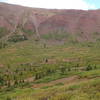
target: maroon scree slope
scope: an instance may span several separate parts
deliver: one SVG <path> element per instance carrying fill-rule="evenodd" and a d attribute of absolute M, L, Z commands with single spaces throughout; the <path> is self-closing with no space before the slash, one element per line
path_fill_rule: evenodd
<path fill-rule="evenodd" d="M 2 28 L 6 30 L 4 35 L 1 30 L 0 36 L 3 37 L 9 35 L 11 35 L 17 32 L 17 34 L 29 34 L 26 32 L 30 32 L 35 33 L 42 35 L 43 34 L 48 34 L 52 33 L 54 34 L 58 33 L 62 34 L 63 31 L 66 34 L 70 34 L 76 36 L 78 40 L 86 40 L 84 39 L 91 40 L 95 40 L 94 38 L 99 35 L 100 37 L 100 10 L 92 10 L 88 11 L 80 10 L 55 10 L 57 9 L 52 10 L 48 9 L 32 8 L 15 5 L 12 5 L 4 3 L 0 3 L 0 29 L 2 29 Z"/>

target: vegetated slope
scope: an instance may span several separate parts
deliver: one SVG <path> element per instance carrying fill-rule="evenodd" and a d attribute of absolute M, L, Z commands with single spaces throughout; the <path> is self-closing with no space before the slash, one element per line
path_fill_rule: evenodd
<path fill-rule="evenodd" d="M 12 99 L 19 100 L 48 100 L 48 98 L 52 100 L 59 100 L 59 98 L 62 100 L 67 100 L 69 97 L 69 100 L 74 100 L 78 98 L 84 100 L 90 100 L 90 98 L 94 99 L 95 100 L 99 100 L 100 96 L 99 88 L 100 86 L 100 52 L 99 47 L 100 49 L 100 43 L 99 45 L 94 43 L 89 48 L 86 43 L 82 44 L 72 45 L 68 44 L 62 45 L 52 45 L 46 44 L 46 48 L 45 49 L 43 44 L 38 42 L 38 43 L 33 40 L 29 40 L 21 42 L 9 46 L 0 50 L 0 100 L 7 100 L 9 99 L 14 100 Z"/>
<path fill-rule="evenodd" d="M 13 100 L 11 99 L 18 100 L 49 100 L 47 99 L 52 100 L 79 100 L 77 99 L 81 100 L 85 100 L 83 99 L 88 100 L 92 99 L 95 100 L 99 100 L 100 98 L 100 87 L 99 82 L 100 84 L 100 80 L 99 78 L 95 78 L 93 79 L 87 80 L 80 82 L 72 82 L 72 83 L 67 85 L 67 84 L 58 83 L 58 84 L 51 86 L 44 87 L 40 88 L 35 88 L 37 89 L 32 88 L 16 89 L 12 92 L 8 92 L 4 95 L 5 94 L 0 94 L 0 98 L 1 96 L 0 100 L 6 100 L 10 99 Z"/>
<path fill-rule="evenodd" d="M 0 3 L 0 37 L 7 36 L 8 34 L 12 34 L 11 35 L 15 33 L 20 34 L 26 34 L 27 37 L 29 37 L 33 35 L 33 34 L 37 34 L 38 37 L 47 38 L 48 38 L 48 33 L 51 38 L 49 39 L 64 40 L 71 39 L 79 41 L 88 41 L 86 40 L 92 41 L 99 40 L 100 32 L 100 10 L 91 10 L 87 11 L 81 10 L 59 10 L 53 9 L 55 10 L 36 8 L 32 8 L 24 7 L 16 5 L 12 5 L 3 3 Z M 44 36 L 41 36 L 42 35 Z"/>
<path fill-rule="evenodd" d="M 100 100 L 100 79 L 99 81 L 100 75 L 100 42 L 98 42 L 100 37 L 99 28 L 99 10 L 90 11 L 74 10 L 54 10 L 34 8 L 29 8 L 15 5 L 11 5 L 2 3 L 0 3 L 0 37 L 3 41 L 8 39 L 9 42 L 4 43 L 1 40 L 0 45 L 0 100 L 49 100 L 89 100 Z M 42 39 L 42 38 L 46 40 L 53 40 L 53 45 L 48 41 L 39 41 L 33 38 L 36 36 Z M 64 44 L 60 46 L 61 41 L 64 40 Z M 17 43 L 8 43 L 11 42 L 16 42 L 18 41 L 24 41 Z M 95 43 L 87 41 L 96 41 Z M 77 42 L 79 41 L 86 41 L 84 42 Z M 65 41 L 68 40 L 69 42 Z"/>

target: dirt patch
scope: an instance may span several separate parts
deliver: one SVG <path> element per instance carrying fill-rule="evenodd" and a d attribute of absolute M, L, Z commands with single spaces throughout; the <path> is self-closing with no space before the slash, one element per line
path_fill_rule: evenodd
<path fill-rule="evenodd" d="M 4 67 L 4 65 L 2 64 L 0 64 L 0 68 Z"/>
<path fill-rule="evenodd" d="M 79 76 L 71 76 L 73 77 L 64 78 L 52 81 L 48 83 L 44 83 L 36 84 L 33 85 L 33 88 L 39 88 L 48 86 L 52 86 L 58 84 L 58 83 L 69 84 L 75 81 L 79 80 L 78 77 Z"/>

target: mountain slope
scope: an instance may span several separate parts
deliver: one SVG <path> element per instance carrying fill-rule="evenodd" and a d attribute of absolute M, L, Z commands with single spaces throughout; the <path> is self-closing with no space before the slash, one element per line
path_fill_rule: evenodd
<path fill-rule="evenodd" d="M 44 35 L 54 35 L 54 34 L 56 35 L 51 37 L 59 37 L 58 40 L 63 40 L 63 37 L 66 41 L 67 40 L 72 37 L 76 39 L 74 40 L 81 41 L 98 41 L 100 36 L 100 10 L 92 10 L 88 11 L 78 10 L 59 10 L 53 9 L 55 10 L 36 8 L 30 8 L 16 5 L 12 5 L 3 3 L 0 3 L 0 38 L 4 37 L 6 36 L 7 38 L 13 34 L 16 33 L 21 35 L 24 34 L 28 37 L 30 37 L 35 34 L 39 37 L 43 35 L 44 37 L 48 37 Z"/>

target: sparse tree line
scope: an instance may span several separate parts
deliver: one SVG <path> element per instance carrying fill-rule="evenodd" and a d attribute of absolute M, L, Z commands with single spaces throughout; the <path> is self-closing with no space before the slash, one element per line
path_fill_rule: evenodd
<path fill-rule="evenodd" d="M 5 48 L 7 45 L 7 43 L 3 42 L 0 41 L 0 49 Z"/>
<path fill-rule="evenodd" d="M 77 64 L 73 66 L 69 65 L 71 66 L 63 65 L 56 65 L 50 64 L 52 65 L 46 64 L 33 66 L 33 64 L 27 63 L 25 64 L 20 64 L 20 67 L 17 67 L 13 70 L 11 69 L 9 65 L 4 69 L 0 69 L 0 88 L 5 87 L 12 87 L 10 86 L 17 87 L 24 87 L 24 86 L 29 84 L 30 83 L 26 80 L 31 77 L 32 77 L 34 81 L 35 81 L 44 77 L 48 75 L 50 75 L 54 73 L 59 72 L 62 74 L 64 74 L 71 71 L 78 71 L 80 70 L 80 66 L 81 65 Z M 92 65 L 91 64 L 87 65 L 86 67 L 84 67 L 83 71 L 89 71 L 97 68 L 96 65 Z"/>
<path fill-rule="evenodd" d="M 7 40 L 6 42 L 2 41 L 0 41 L 0 49 L 2 49 L 6 47 L 10 42 L 15 42 L 13 43 L 24 41 L 29 39 L 24 35 L 19 35 L 15 34 L 15 35 L 10 36 Z"/>
<path fill-rule="evenodd" d="M 15 34 L 13 35 L 8 38 L 8 42 L 18 42 L 23 41 L 29 39 L 25 36 L 27 35 L 22 34 L 24 35 Z"/>

